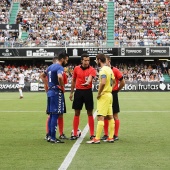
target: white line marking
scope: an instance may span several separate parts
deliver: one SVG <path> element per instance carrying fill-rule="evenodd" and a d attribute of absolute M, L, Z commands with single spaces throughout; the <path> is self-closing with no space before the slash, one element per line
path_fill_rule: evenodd
<path fill-rule="evenodd" d="M 74 157 L 80 145 L 87 133 L 89 129 L 88 123 L 83 130 L 80 138 L 78 138 L 72 147 L 64 160 L 58 170 L 67 170 L 67 169 L 72 161 L 72 160 Z M 94 117 L 95 120 L 96 114 L 97 112 L 95 111 L 93 115 Z"/>

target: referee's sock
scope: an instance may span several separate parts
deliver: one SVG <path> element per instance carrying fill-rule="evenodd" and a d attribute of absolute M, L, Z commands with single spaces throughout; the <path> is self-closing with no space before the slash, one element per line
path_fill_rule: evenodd
<path fill-rule="evenodd" d="M 77 136 L 78 126 L 79 128 L 79 123 L 80 119 L 79 121 L 80 116 L 74 116 L 73 123 L 74 136 Z"/>
<path fill-rule="evenodd" d="M 108 125 L 109 127 L 108 123 L 108 119 L 104 119 L 104 135 L 108 136 Z"/>
<path fill-rule="evenodd" d="M 114 135 L 117 136 L 118 136 L 119 129 L 120 125 L 120 121 L 121 120 L 117 119 L 115 121 L 115 130 Z"/>
<path fill-rule="evenodd" d="M 63 116 L 58 118 L 58 122 L 59 134 L 62 135 L 63 133 L 63 127 L 64 125 Z"/>
<path fill-rule="evenodd" d="M 94 136 L 94 120 L 93 116 L 88 116 L 88 121 L 90 133 L 90 136 Z"/>

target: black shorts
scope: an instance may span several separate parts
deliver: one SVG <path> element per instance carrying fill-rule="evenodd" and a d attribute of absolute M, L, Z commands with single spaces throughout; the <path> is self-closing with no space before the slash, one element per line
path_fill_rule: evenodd
<path fill-rule="evenodd" d="M 85 106 L 86 110 L 93 110 L 94 106 L 93 97 L 92 89 L 82 90 L 76 89 L 76 90 L 74 94 L 74 99 L 72 107 L 72 109 L 78 110 L 82 110 L 83 105 L 85 102 Z"/>
<path fill-rule="evenodd" d="M 114 114 L 115 113 L 119 113 L 120 111 L 119 104 L 118 95 L 118 91 L 112 91 L 113 101 L 112 105 L 113 113 Z"/>

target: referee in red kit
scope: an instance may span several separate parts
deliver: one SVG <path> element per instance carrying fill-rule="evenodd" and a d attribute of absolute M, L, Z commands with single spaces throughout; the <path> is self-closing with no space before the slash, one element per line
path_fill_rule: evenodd
<path fill-rule="evenodd" d="M 75 111 L 75 113 L 73 121 L 73 128 L 74 132 L 73 136 L 70 137 L 70 140 L 76 140 L 77 138 L 77 133 L 79 125 L 80 119 L 80 113 L 84 104 L 85 104 L 85 108 L 87 111 L 89 128 L 90 130 L 90 139 L 93 139 L 94 137 L 94 124 L 93 111 L 94 105 L 92 89 L 92 81 L 93 79 L 96 75 L 96 70 L 91 66 L 90 65 L 90 58 L 88 54 L 83 53 L 81 56 L 81 65 L 75 67 L 73 73 L 72 81 L 71 85 L 70 100 L 73 101 L 72 107 Z M 73 98 L 73 92 L 74 93 L 74 101 Z M 74 88 L 75 90 L 76 88 L 75 93 L 74 92 Z"/>

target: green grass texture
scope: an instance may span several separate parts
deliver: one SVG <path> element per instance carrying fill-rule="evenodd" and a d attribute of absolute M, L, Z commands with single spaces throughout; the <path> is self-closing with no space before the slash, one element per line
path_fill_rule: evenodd
<path fill-rule="evenodd" d="M 107 169 L 130 170 L 169 170 L 170 168 L 169 162 L 170 158 L 170 106 L 169 101 L 170 97 L 170 93 L 166 92 L 119 92 L 120 113 L 119 114 L 120 122 L 119 141 L 112 143 L 105 143 L 101 141 L 101 144 L 94 144 L 90 145 L 86 143 L 90 136 L 88 132 L 80 146 L 68 169 L 69 170 L 100 170 Z M 19 92 L 15 92 L 11 93 L 0 93 L 0 169 L 3 170 L 55 170 L 59 168 L 62 163 L 75 142 L 76 141 L 65 140 L 65 144 L 53 144 L 49 143 L 44 140 L 45 134 L 45 126 L 47 115 L 45 114 L 46 106 L 46 94 L 42 92 L 39 93 L 35 92 L 24 92 L 24 99 L 19 99 Z M 71 133 L 74 114 L 74 110 L 72 108 L 72 103 L 69 99 L 69 95 L 68 91 L 65 95 L 67 107 L 67 112 L 64 116 L 64 132 L 69 138 Z M 87 124 L 87 115 L 85 109 L 81 111 L 80 128 L 82 131 Z M 95 111 L 96 107 L 96 93 L 94 93 Z M 95 130 L 97 121 L 95 118 Z M 57 130 L 57 137 L 59 134 Z"/>

